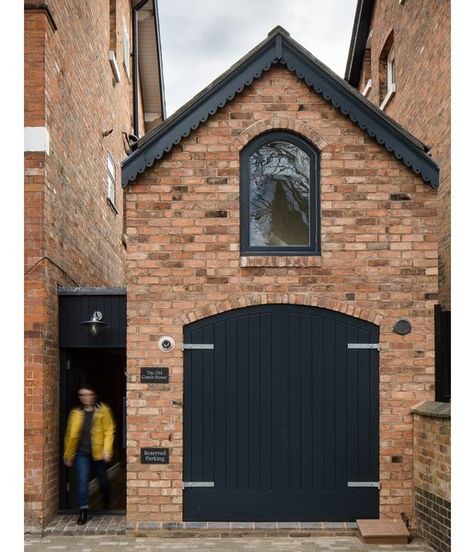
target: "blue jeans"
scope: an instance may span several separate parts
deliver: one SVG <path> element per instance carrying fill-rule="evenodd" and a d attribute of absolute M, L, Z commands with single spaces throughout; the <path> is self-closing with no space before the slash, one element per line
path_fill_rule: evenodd
<path fill-rule="evenodd" d="M 77 498 L 79 508 L 88 508 L 88 489 L 91 465 L 94 464 L 96 475 L 99 481 L 100 489 L 104 499 L 109 499 L 110 495 L 110 488 L 106 473 L 106 465 L 104 461 L 94 461 L 91 455 L 89 455 L 78 452 L 75 457 L 74 464 L 77 482 Z"/>

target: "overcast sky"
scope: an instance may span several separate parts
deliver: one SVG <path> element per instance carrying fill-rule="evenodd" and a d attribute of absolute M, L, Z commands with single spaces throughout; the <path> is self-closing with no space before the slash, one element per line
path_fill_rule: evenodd
<path fill-rule="evenodd" d="M 227 69 L 267 36 L 268 32 L 278 25 L 283 26 L 293 38 L 338 74 L 343 76 L 347 57 L 356 4 L 355 0 L 159 0 L 159 10 L 165 91 L 168 116 Z"/>

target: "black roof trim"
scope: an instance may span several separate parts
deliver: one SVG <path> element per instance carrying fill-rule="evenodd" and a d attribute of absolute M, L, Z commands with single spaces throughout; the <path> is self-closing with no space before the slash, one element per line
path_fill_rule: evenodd
<path fill-rule="evenodd" d="M 345 73 L 345 80 L 354 87 L 358 87 L 364 59 L 365 51 L 370 29 L 375 0 L 358 0 L 355 15 L 351 39 Z"/>
<path fill-rule="evenodd" d="M 290 37 L 286 30 L 277 26 L 267 38 L 160 125 L 139 140 L 136 150 L 122 162 L 122 186 L 125 187 L 187 136 L 252 83 L 273 65 L 278 63 L 284 65 L 314 90 L 395 156 L 433 187 L 437 188 L 439 184 L 439 167 L 426 153 L 427 147 L 379 109 Z"/>
<path fill-rule="evenodd" d="M 82 295 L 101 295 L 99 296 L 108 295 L 127 295 L 127 291 L 125 287 L 62 287 L 58 287 L 58 295 Z"/>

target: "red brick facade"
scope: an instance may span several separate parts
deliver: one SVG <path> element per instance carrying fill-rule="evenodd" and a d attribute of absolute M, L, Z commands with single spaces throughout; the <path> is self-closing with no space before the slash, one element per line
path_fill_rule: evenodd
<path fill-rule="evenodd" d="M 431 148 L 430 153 L 440 166 L 440 186 L 438 195 L 439 227 L 439 302 L 444 310 L 450 309 L 450 117 L 450 0 L 424 0 L 420 2 L 407 1 L 402 3 L 384 0 L 375 0 L 371 26 L 370 71 L 365 63 L 358 89 L 363 92 L 368 78 L 372 79 L 372 89 L 367 97 L 378 106 L 382 101 L 380 90 L 386 75 L 380 70 L 380 60 L 389 37 L 393 32 L 393 45 L 395 56 L 395 79 L 396 91 L 384 111 Z"/>
<path fill-rule="evenodd" d="M 380 326 L 380 431 L 381 515 L 397 518 L 400 512 L 413 513 L 413 419 L 410 408 L 424 399 L 432 398 L 434 379 L 433 309 L 437 294 L 437 192 L 285 68 L 272 68 L 132 183 L 126 193 L 128 317 L 127 356 L 128 444 L 127 516 L 129 520 L 182 520 L 182 422 L 183 354 L 180 348 L 185 323 L 245 305 L 272 303 L 294 303 L 320 306 L 372 321 Z M 284 129 L 304 135 L 321 153 L 321 257 L 240 257 L 239 152 L 250 139 L 269 129 Z M 140 367 L 165 361 L 170 370 L 170 385 L 158 391 L 139 381 Z M 161 466 L 140 464 L 140 446 L 170 447 L 170 464 Z M 393 333 L 393 323 L 400 317 L 408 318 L 414 327 L 412 333 L 402 336 Z M 161 335 L 171 335 L 179 345 L 170 353 L 161 353 L 156 345 Z M 406 194 L 410 200 L 400 201 L 400 194 Z"/>
<path fill-rule="evenodd" d="M 450 55 L 450 0 L 425 0 L 421 2 L 408 1 L 401 4 L 384 0 L 376 0 L 371 21 L 370 58 L 370 68 L 364 65 L 359 84 L 359 90 L 363 92 L 367 79 L 372 78 L 372 89 L 367 98 L 380 105 L 380 79 L 384 77 L 378 64 L 388 37 L 393 35 L 393 45 L 395 56 L 395 92 L 385 109 L 387 113 L 421 140 L 431 146 L 430 154 L 440 164 L 440 186 L 438 194 L 439 276 L 439 303 L 444 310 L 450 310 L 450 257 L 451 253 L 450 238 Z M 416 416 L 417 429 L 414 442 L 415 460 L 415 488 L 414 504 L 418 531 L 439 551 L 449 550 L 450 533 L 448 516 L 450 512 L 450 493 L 449 444 L 450 422 L 427 416 Z M 436 470 L 444 475 L 426 478 L 420 475 L 425 468 Z M 438 513 L 442 506 L 443 516 Z"/>
<path fill-rule="evenodd" d="M 123 195 L 120 185 L 120 162 L 125 155 L 121 131 L 132 132 L 132 85 L 122 69 L 122 81 L 115 85 L 108 57 L 109 46 L 115 44 L 118 64 L 122 68 L 123 20 L 130 22 L 130 1 L 116 0 L 117 34 L 112 40 L 109 34 L 111 25 L 108 1 L 78 3 L 71 0 L 48 2 L 50 17 L 45 9 L 25 9 L 25 127 L 46 127 L 50 141 L 50 152 L 25 152 L 25 516 L 27 526 L 44 524 L 57 512 L 59 487 L 59 371 L 57 286 L 119 286 L 124 284 Z M 116 164 L 116 211 L 107 201 L 106 153 L 112 154 Z"/>

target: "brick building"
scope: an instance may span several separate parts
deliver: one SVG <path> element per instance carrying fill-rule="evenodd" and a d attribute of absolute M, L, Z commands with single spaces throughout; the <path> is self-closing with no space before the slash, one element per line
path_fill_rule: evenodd
<path fill-rule="evenodd" d="M 114 289 L 123 294 L 126 241 L 124 230 L 124 207 L 120 163 L 129 147 L 130 135 L 140 135 L 162 121 L 164 115 L 156 1 L 101 0 L 94 2 L 48 0 L 44 2 L 25 2 L 25 334 L 25 518 L 27 527 L 44 525 L 64 504 L 60 504 L 60 494 L 67 494 L 66 483 L 62 484 L 60 418 L 70 398 L 71 388 L 64 396 L 64 373 L 72 367 L 59 365 L 72 360 L 60 355 L 58 310 L 60 294 L 67 294 L 72 288 L 78 297 L 85 297 L 103 288 Z M 83 366 L 91 362 L 90 358 L 78 360 L 76 364 Z M 82 344 L 82 354 L 87 355 L 87 345 Z"/>
<path fill-rule="evenodd" d="M 445 470 L 449 439 L 445 411 L 438 411 L 438 423 L 418 403 L 433 399 L 435 352 L 433 309 L 446 278 L 438 282 L 438 187 L 448 176 L 431 157 L 445 162 L 446 150 L 424 145 L 425 137 L 391 112 L 401 96 L 393 87 L 396 33 L 383 41 L 382 70 L 368 101 L 279 28 L 165 122 L 156 0 L 83 3 L 50 1 L 46 4 L 25 3 L 25 493 L 27 526 L 44 526 L 58 510 L 68 511 L 74 502 L 74 481 L 60 461 L 64 422 L 78 384 L 87 378 L 113 408 L 118 424 L 114 469 L 117 510 L 126 510 L 128 523 L 146 528 L 185 521 L 326 521 L 413 515 L 442 497 L 448 510 Z M 435 435 L 443 435 L 438 464 L 430 480 L 425 443 Z M 84 324 L 99 310 L 106 325 L 94 336 Z M 366 93 L 367 68 L 356 86 Z M 433 480 L 442 490 L 433 493 Z"/>
<path fill-rule="evenodd" d="M 413 406 L 434 396 L 434 354 L 433 309 L 438 293 L 437 189 L 440 175 L 425 146 L 295 42 L 280 26 L 259 45 L 141 141 L 122 166 L 122 183 L 126 187 L 127 277 L 127 519 L 148 528 L 161 522 L 200 521 L 352 520 L 357 518 L 413 516 Z M 152 367 L 169 377 L 162 383 L 151 383 L 147 375 Z"/>
<path fill-rule="evenodd" d="M 375 0 L 358 0 L 345 78 L 368 99 L 423 141 L 431 145 L 430 154 L 440 163 L 440 186 L 438 195 L 439 271 L 439 293 L 436 311 L 436 392 L 435 400 L 444 402 L 450 400 L 450 332 L 449 328 L 450 304 L 450 76 L 450 0 L 399 1 Z M 449 404 L 430 403 L 415 410 L 415 505 L 418 529 L 437 550 L 448 550 L 450 538 L 450 429 Z M 430 454 L 427 453 L 426 443 L 430 443 Z"/>

